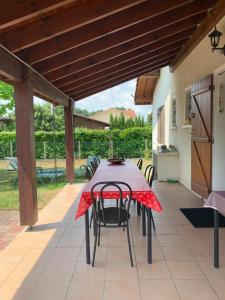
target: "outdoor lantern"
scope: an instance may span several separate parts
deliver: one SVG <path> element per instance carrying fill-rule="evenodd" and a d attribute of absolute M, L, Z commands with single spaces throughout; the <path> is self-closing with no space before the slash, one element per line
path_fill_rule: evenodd
<path fill-rule="evenodd" d="M 213 31 L 207 36 L 209 37 L 211 41 L 212 51 L 218 50 L 220 54 L 221 54 L 225 55 L 225 45 L 221 48 L 222 47 L 218 47 L 220 40 L 220 38 L 222 34 L 221 32 L 217 30 L 216 25 L 214 31 Z"/>

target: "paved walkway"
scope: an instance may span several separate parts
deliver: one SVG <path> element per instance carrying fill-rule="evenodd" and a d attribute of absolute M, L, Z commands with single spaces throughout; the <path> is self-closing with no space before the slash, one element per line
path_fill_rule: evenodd
<path fill-rule="evenodd" d="M 124 300 L 214 300 L 218 299 L 225 300 L 225 229 L 221 229 L 221 269 L 214 269 L 212 262 L 212 243 L 213 231 L 209 228 L 196 229 L 191 225 L 180 211 L 179 207 L 202 207 L 202 201 L 180 184 L 157 183 L 154 188 L 163 207 L 163 213 L 154 213 L 154 218 L 156 225 L 156 235 L 153 235 L 153 265 L 146 264 L 146 238 L 141 236 L 141 220 L 136 214 L 136 207 L 132 205 L 131 210 L 131 217 L 132 249 L 134 257 L 134 269 L 130 265 L 126 237 L 126 233 L 119 229 L 102 230 L 101 245 L 97 248 L 96 266 L 93 268 L 85 263 L 84 218 L 75 221 L 74 216 L 78 202 L 74 201 L 83 185 L 68 185 L 43 209 L 39 216 L 39 221 L 32 231 L 24 230 L 0 254 L 0 300 L 7 300 Z"/>
<path fill-rule="evenodd" d="M 19 225 L 19 212 L 15 210 L 0 210 L 0 252 L 12 241 L 23 228 L 23 227 Z"/>

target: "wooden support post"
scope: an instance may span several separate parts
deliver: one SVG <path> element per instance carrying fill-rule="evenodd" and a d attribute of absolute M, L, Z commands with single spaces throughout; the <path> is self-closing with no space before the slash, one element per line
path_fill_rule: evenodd
<path fill-rule="evenodd" d="M 38 218 L 37 203 L 37 196 L 36 173 L 35 150 L 34 125 L 33 89 L 32 85 L 30 80 L 28 74 L 25 74 L 23 81 L 15 84 L 15 96 L 16 118 L 16 130 L 17 148 L 18 170 L 18 185 L 19 191 L 20 213 L 20 225 L 29 225 L 31 226 L 35 224 Z"/>
<path fill-rule="evenodd" d="M 73 122 L 73 104 L 71 100 L 68 107 L 64 107 L 65 128 L 65 141 L 66 161 L 66 173 L 68 182 L 71 184 L 74 182 L 74 136 L 73 129 L 74 131 Z"/>

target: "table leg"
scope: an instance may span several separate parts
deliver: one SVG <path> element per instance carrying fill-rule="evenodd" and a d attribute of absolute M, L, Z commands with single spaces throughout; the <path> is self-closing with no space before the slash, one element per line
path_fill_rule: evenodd
<path fill-rule="evenodd" d="M 215 208 L 214 210 L 214 266 L 215 268 L 219 268 L 219 213 Z"/>
<path fill-rule="evenodd" d="M 141 214 L 141 205 L 137 200 L 137 215 L 140 216 Z"/>
<path fill-rule="evenodd" d="M 89 211 L 87 210 L 85 214 L 85 233 L 86 249 L 86 263 L 89 264 L 91 263 L 90 256 L 90 241 L 89 226 Z"/>
<path fill-rule="evenodd" d="M 152 224 L 151 219 L 151 210 L 150 208 L 146 208 L 147 216 L 147 255 L 148 263 L 151 264 L 152 262 L 152 233 L 151 222 Z"/>
<path fill-rule="evenodd" d="M 143 236 L 146 236 L 146 209 L 144 205 L 142 205 L 142 232 Z"/>

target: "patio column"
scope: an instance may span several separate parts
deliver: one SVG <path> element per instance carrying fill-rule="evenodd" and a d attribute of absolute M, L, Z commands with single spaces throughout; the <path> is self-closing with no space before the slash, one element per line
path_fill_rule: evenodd
<path fill-rule="evenodd" d="M 15 97 L 16 119 L 16 132 L 17 148 L 18 170 L 18 186 L 19 192 L 20 214 L 20 221 L 21 225 L 34 225 L 38 219 L 37 204 L 37 196 L 36 173 L 35 150 L 34 123 L 33 91 L 32 84 L 29 77 L 28 73 L 25 73 L 23 82 L 18 82 L 14 84 L 15 90 Z"/>
<path fill-rule="evenodd" d="M 68 107 L 64 107 L 65 129 L 65 141 L 66 161 L 66 174 L 68 182 L 71 184 L 74 182 L 74 137 L 74 133 L 73 128 L 74 130 L 73 123 L 73 104 L 71 100 Z"/>

